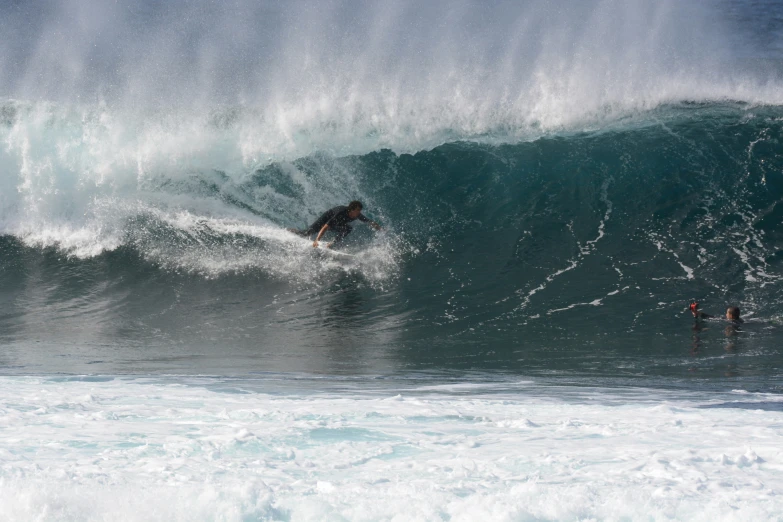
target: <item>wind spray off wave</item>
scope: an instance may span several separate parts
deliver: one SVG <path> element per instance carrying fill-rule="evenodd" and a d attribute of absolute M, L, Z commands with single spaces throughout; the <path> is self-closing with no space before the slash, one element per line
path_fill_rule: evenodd
<path fill-rule="evenodd" d="M 107 112 L 131 139 L 154 139 L 155 127 L 174 137 L 163 146 L 199 146 L 207 125 L 230 129 L 227 137 L 239 149 L 234 157 L 250 164 L 268 159 L 293 159 L 321 149 L 341 154 L 364 153 L 383 147 L 409 153 L 459 139 L 496 138 L 503 140 L 531 139 L 547 132 L 590 128 L 671 102 L 728 100 L 770 104 L 782 104 L 780 65 L 762 53 L 753 38 L 758 29 L 732 13 L 731 6 L 716 0 L 702 3 L 660 2 L 500 3 L 396 2 L 384 4 L 355 2 L 236 3 L 227 5 L 196 1 L 181 4 L 53 2 L 44 6 L 7 6 L 2 14 L 3 45 L 0 66 L 0 92 L 17 100 L 50 100 L 65 106 L 66 110 Z M 132 121 L 141 114 L 144 124 Z"/>

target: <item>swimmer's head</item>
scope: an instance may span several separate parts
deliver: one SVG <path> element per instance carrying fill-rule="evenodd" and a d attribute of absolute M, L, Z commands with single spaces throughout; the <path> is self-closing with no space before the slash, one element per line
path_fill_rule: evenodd
<path fill-rule="evenodd" d="M 740 320 L 740 308 L 735 306 L 734 306 L 727 308 L 726 314 L 726 318 L 729 320 L 736 321 Z"/>

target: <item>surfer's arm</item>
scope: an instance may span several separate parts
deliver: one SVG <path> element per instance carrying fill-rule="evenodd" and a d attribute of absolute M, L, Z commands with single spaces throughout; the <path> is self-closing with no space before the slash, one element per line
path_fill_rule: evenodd
<path fill-rule="evenodd" d="M 376 222 L 371 220 L 362 214 L 358 214 L 360 215 L 356 218 L 363 222 L 367 223 L 373 228 L 376 230 L 381 230 L 381 226 Z"/>
<path fill-rule="evenodd" d="M 328 230 L 329 226 L 328 224 L 325 224 L 321 229 L 318 234 L 313 244 L 313 247 L 316 248 L 318 247 L 318 244 L 320 240 L 324 233 Z"/>

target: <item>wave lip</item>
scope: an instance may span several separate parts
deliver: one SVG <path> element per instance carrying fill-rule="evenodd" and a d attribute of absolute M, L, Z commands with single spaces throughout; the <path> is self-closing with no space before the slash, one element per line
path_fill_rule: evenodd
<path fill-rule="evenodd" d="M 544 133 L 600 126 L 621 117 L 681 101 L 722 102 L 729 100 L 761 105 L 783 105 L 783 57 L 775 42 L 780 7 L 773 2 L 735 4 L 716 0 L 696 3 L 627 1 L 539 2 L 504 4 L 429 2 L 427 6 L 405 1 L 385 6 L 350 1 L 277 5 L 241 2 L 231 9 L 200 0 L 184 6 L 152 3 L 109 5 L 93 0 L 76 10 L 65 1 L 37 8 L 0 8 L 0 30 L 8 36 L 0 45 L 0 96 L 33 102 L 48 100 L 64 106 L 108 107 L 115 120 L 130 121 L 130 115 L 143 115 L 143 128 L 124 127 L 140 138 L 138 146 L 168 144 L 172 155 L 203 146 L 204 121 L 233 130 L 228 137 L 239 144 L 241 160 L 292 159 L 320 150 L 338 154 L 363 154 L 383 147 L 411 153 L 456 140 L 498 136 L 509 141 L 539 137 Z M 166 139 L 167 126 L 172 123 L 183 127 Z"/>

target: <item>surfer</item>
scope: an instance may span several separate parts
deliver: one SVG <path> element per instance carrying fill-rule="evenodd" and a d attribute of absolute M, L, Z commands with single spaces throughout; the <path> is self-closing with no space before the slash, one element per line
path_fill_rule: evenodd
<path fill-rule="evenodd" d="M 357 201 L 352 201 L 346 206 L 337 206 L 326 211 L 308 228 L 304 230 L 288 229 L 292 232 L 304 237 L 309 237 L 316 233 L 317 235 L 313 243 L 313 247 L 317 248 L 320 240 L 325 233 L 330 229 L 335 235 L 335 239 L 326 248 L 330 248 L 336 245 L 352 231 L 352 227 L 348 223 L 357 219 L 370 225 L 376 230 L 381 230 L 381 226 L 377 223 L 369 219 L 362 214 L 363 206 L 361 202 Z"/>

